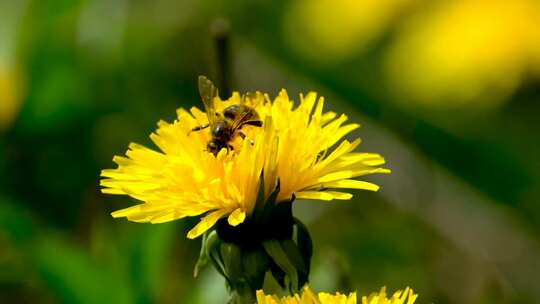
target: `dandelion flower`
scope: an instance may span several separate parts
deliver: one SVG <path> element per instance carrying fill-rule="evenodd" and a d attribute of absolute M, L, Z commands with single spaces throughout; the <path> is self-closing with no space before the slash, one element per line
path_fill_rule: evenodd
<path fill-rule="evenodd" d="M 355 292 L 351 293 L 348 295 L 338 293 L 332 294 L 322 292 L 317 295 L 307 286 L 306 286 L 301 294 L 295 294 L 291 296 L 287 296 L 280 298 L 274 295 L 265 295 L 262 290 L 257 290 L 257 304 L 357 304 L 357 297 Z M 398 291 L 393 294 L 391 298 L 387 298 L 384 286 L 378 293 L 374 293 L 367 297 L 362 297 L 361 304 L 413 304 L 417 297 L 411 288 L 407 288 L 403 291 Z"/>
<path fill-rule="evenodd" d="M 414 291 L 408 287 L 404 291 L 400 290 L 394 293 L 391 298 L 387 298 L 386 292 L 386 288 L 384 287 L 377 293 L 373 293 L 367 297 L 365 296 L 362 297 L 362 304 L 413 304 L 419 295 L 415 294 L 414 295 Z"/>
<path fill-rule="evenodd" d="M 134 143 L 130 144 L 125 156 L 116 156 L 112 159 L 119 167 L 102 171 L 102 193 L 127 195 L 143 203 L 111 213 L 113 217 L 127 217 L 129 221 L 139 222 L 162 223 L 190 216 L 201 216 L 201 220 L 188 234 L 188 238 L 196 238 L 215 225 L 218 220 L 225 217 L 231 226 L 237 226 L 252 215 L 260 188 L 264 183 L 264 195 L 269 196 L 279 182 L 279 191 L 276 202 L 290 201 L 295 198 L 329 201 L 350 199 L 352 194 L 334 189 L 362 189 L 376 191 L 380 188 L 371 183 L 354 179 L 371 173 L 390 173 L 388 169 L 380 168 L 385 161 L 379 154 L 354 152 L 361 140 L 347 141 L 343 137 L 358 128 L 359 124 L 347 123 L 347 115 L 338 116 L 333 112 L 323 112 L 324 99 L 312 92 L 300 98 L 300 103 L 297 107 L 283 89 L 273 101 L 268 95 L 260 93 L 242 95 L 235 93 L 227 100 L 221 100 L 216 94 L 212 100 L 216 113 L 221 113 L 229 106 L 242 103 L 254 109 L 263 123 L 263 127 L 247 126 L 241 129 L 246 138 L 235 136 L 230 149 L 223 149 L 214 155 L 207 150 L 207 144 L 211 139 L 210 128 L 198 131 L 192 129 L 209 124 L 207 114 L 196 107 L 186 110 L 181 108 L 177 111 L 178 119 L 171 123 L 160 121 L 157 130 L 149 136 L 159 150 L 151 149 Z"/>

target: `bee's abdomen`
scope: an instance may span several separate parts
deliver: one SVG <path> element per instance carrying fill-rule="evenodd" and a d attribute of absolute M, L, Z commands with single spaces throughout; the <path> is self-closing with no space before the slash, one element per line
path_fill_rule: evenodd
<path fill-rule="evenodd" d="M 258 116 L 254 109 L 248 106 L 239 104 L 234 104 L 224 109 L 223 115 L 227 118 L 231 120 L 241 119 L 244 121 L 246 121 L 259 118 L 258 117 Z"/>
<path fill-rule="evenodd" d="M 235 104 L 225 108 L 223 113 L 226 118 L 233 120 L 242 112 L 243 112 L 243 107 L 239 104 Z"/>

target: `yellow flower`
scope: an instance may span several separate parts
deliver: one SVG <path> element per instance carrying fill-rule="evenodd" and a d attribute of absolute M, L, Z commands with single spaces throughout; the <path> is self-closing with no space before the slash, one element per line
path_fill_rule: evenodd
<path fill-rule="evenodd" d="M 287 42 L 305 58 L 312 59 L 319 63 L 331 64 L 341 62 L 359 54 L 379 38 L 407 11 L 409 7 L 418 3 L 414 0 L 298 0 L 289 2 L 290 6 L 285 10 L 284 27 L 284 32 Z M 325 22 L 317 22 L 322 19 Z"/>
<path fill-rule="evenodd" d="M 400 290 L 394 293 L 391 298 L 387 298 L 386 292 L 386 288 L 384 287 L 377 293 L 373 293 L 367 297 L 365 296 L 362 297 L 362 304 L 413 304 L 419 295 L 415 294 L 414 295 L 414 291 L 408 287 L 403 291 Z"/>
<path fill-rule="evenodd" d="M 371 183 L 352 179 L 370 173 L 389 173 L 388 169 L 379 168 L 385 161 L 379 154 L 352 152 L 360 143 L 360 138 L 351 142 L 342 139 L 345 135 L 358 128 L 359 124 L 345 124 L 347 116 L 323 111 L 324 99 L 312 93 L 300 97 L 300 104 L 296 108 L 283 89 L 273 102 L 268 96 L 259 93 L 242 96 L 236 92 L 226 102 L 214 97 L 215 110 L 219 113 L 228 106 L 242 102 L 256 110 L 263 122 L 263 127 L 248 126 L 241 129 L 246 136 L 245 141 L 238 136 L 231 143 L 234 149 L 229 151 L 222 149 L 216 156 L 206 150 L 206 146 L 211 137 L 209 130 L 191 131 L 196 127 L 208 123 L 207 115 L 195 107 L 188 111 L 182 108 L 177 111 L 178 119 L 172 123 L 160 121 L 156 132 L 149 136 L 161 151 L 157 151 L 131 143 L 125 157 L 117 156 L 112 159 L 118 165 L 117 169 L 103 170 L 101 175 L 106 178 L 101 181 L 102 193 L 128 195 L 144 203 L 111 213 L 115 217 L 127 217 L 130 221 L 160 223 L 187 217 L 204 215 L 199 223 L 188 234 L 189 239 L 197 237 L 212 227 L 220 218 L 228 217 L 229 225 L 236 226 L 252 214 L 261 183 L 260 175 L 264 172 L 264 192 L 267 197 L 275 188 L 279 179 L 280 189 L 277 202 L 299 198 L 325 200 L 349 200 L 352 194 L 327 189 L 351 188 L 377 191 L 379 187 Z"/>
<path fill-rule="evenodd" d="M 334 295 L 327 293 L 320 292 L 317 296 L 307 285 L 303 290 L 302 294 L 295 294 L 291 296 L 287 296 L 280 298 L 274 295 L 265 295 L 262 290 L 258 290 L 256 294 L 257 300 L 257 304 L 356 304 L 357 302 L 356 293 L 350 293 L 348 296 L 343 294 L 337 293 Z"/>
<path fill-rule="evenodd" d="M 262 290 L 257 291 L 257 304 L 357 304 L 356 292 L 347 295 L 336 293 L 335 295 L 321 292 L 317 296 L 309 287 L 305 287 L 301 295 L 297 294 L 280 298 L 274 295 L 265 295 Z M 395 292 L 391 298 L 387 298 L 386 290 L 383 286 L 379 293 L 374 293 L 367 297 L 362 297 L 362 304 L 413 304 L 417 297 L 417 294 L 414 294 L 413 290 L 409 288 Z"/>

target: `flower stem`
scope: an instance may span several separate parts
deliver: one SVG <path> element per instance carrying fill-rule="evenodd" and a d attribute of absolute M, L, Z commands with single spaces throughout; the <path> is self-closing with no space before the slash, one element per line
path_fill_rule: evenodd
<path fill-rule="evenodd" d="M 220 88 L 220 94 L 222 98 L 227 98 L 231 95 L 230 58 L 229 46 L 230 42 L 230 25 L 227 19 L 217 18 L 211 25 L 211 31 L 214 38 L 214 43 L 216 51 L 217 67 L 217 82 Z"/>

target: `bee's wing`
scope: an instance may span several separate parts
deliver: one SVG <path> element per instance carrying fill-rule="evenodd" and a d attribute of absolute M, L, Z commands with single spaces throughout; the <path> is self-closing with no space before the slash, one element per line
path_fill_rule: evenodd
<path fill-rule="evenodd" d="M 198 81 L 199 92 L 208 118 L 209 126 L 213 126 L 217 118 L 215 109 L 214 104 L 214 98 L 218 96 L 218 90 L 212 82 L 211 80 L 204 76 L 199 76 Z"/>
<path fill-rule="evenodd" d="M 248 112 L 244 112 L 242 113 L 236 117 L 232 123 L 231 128 L 233 131 L 233 132 L 240 128 L 247 120 L 248 119 L 246 119 L 249 114 Z"/>
<path fill-rule="evenodd" d="M 235 131 L 242 127 L 244 125 L 256 122 L 260 122 L 262 125 L 262 123 L 255 110 L 251 109 L 251 111 L 245 111 L 236 117 L 235 118 L 232 124 L 232 130 Z M 255 98 L 254 93 L 249 93 L 249 92 L 242 96 L 241 100 L 241 104 L 247 107 L 251 107 L 248 105 L 246 105 L 246 99 L 249 98 Z"/>

